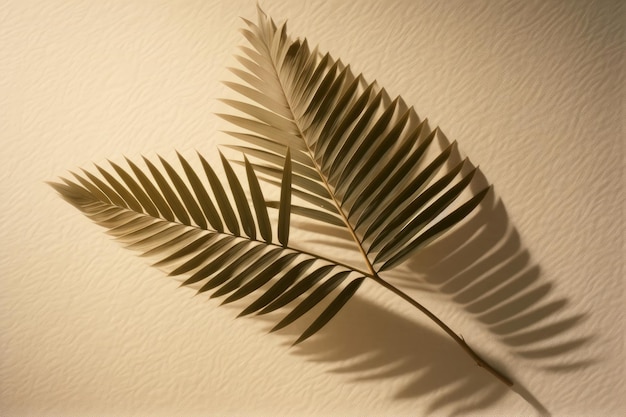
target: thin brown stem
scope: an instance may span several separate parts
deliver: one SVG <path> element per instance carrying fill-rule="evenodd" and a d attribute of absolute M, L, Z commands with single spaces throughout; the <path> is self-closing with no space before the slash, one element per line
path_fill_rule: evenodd
<path fill-rule="evenodd" d="M 446 324 L 433 313 L 424 306 L 396 287 L 381 278 L 377 275 L 373 275 L 372 279 L 395 294 L 399 296 L 426 315 L 450 336 L 456 343 L 460 345 L 463 350 L 475 361 L 478 366 L 483 368 L 489 372 L 497 378 L 503 383 L 509 387 L 514 385 L 513 381 L 508 377 L 493 367 L 480 356 L 466 343 L 464 339 L 455 332 Z"/>

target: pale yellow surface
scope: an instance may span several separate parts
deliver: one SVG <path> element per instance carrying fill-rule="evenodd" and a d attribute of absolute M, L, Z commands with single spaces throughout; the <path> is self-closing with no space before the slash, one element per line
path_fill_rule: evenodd
<path fill-rule="evenodd" d="M 226 124 L 211 113 L 223 109 L 215 99 L 229 94 L 221 83 L 238 45 L 243 43 L 238 16 L 256 19 L 254 1 L 173 0 L 153 1 L 6 0 L 0 3 L 0 231 L 0 416 L 338 415 L 446 415 L 458 409 L 477 415 L 534 415 L 537 411 L 519 395 L 504 388 L 472 363 L 452 342 L 419 313 L 374 285 L 368 285 L 317 338 L 297 349 L 288 349 L 296 331 L 267 337 L 268 323 L 253 319 L 234 320 L 236 311 L 195 296 L 111 240 L 43 183 L 80 167 L 158 153 L 173 161 L 175 149 L 191 157 L 196 149 L 214 161 Z M 434 293 L 413 292 L 479 350 L 492 358 L 554 415 L 624 415 L 624 173 L 624 6 L 620 1 L 289 1 L 267 0 L 261 4 L 276 20 L 288 19 L 291 33 L 319 45 L 410 104 L 479 164 L 505 205 L 535 274 L 535 287 L 550 286 L 549 300 L 567 300 L 549 321 L 585 316 L 570 328 L 524 348 L 541 348 L 589 338 L 580 347 L 549 357 L 523 358 L 515 345 L 503 343 L 458 302 Z"/>

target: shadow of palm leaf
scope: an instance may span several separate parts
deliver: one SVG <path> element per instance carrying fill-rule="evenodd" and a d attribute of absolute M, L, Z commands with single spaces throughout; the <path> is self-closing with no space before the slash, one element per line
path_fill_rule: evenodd
<path fill-rule="evenodd" d="M 471 314 L 515 354 L 529 360 L 544 360 L 543 368 L 555 370 L 573 370 L 593 363 L 593 359 L 582 360 L 576 359 L 563 364 L 564 356 L 581 348 L 591 341 L 591 336 L 572 336 L 574 328 L 584 320 L 586 314 L 567 312 L 568 300 L 553 294 L 553 284 L 543 277 L 539 266 L 533 262 L 528 250 L 523 247 L 519 234 L 510 221 L 503 203 L 491 191 L 482 203 L 478 212 L 467 222 L 427 247 L 408 262 L 408 270 L 422 278 L 421 286 L 425 282 Z M 404 287 L 411 287 L 413 278 L 400 278 Z M 558 367 L 551 359 L 558 360 Z"/>
<path fill-rule="evenodd" d="M 424 398 L 432 399 L 427 409 L 428 413 L 436 412 L 454 415 L 478 412 L 498 402 L 509 390 L 481 369 L 450 339 L 436 330 L 431 329 L 357 296 L 344 309 L 340 315 L 314 338 L 294 349 L 294 353 L 327 367 L 328 372 L 346 375 L 351 382 L 366 384 L 371 381 L 389 380 L 395 385 L 394 398 L 401 400 Z M 520 387 L 521 395 L 543 414 L 547 414 L 547 410 L 535 399 Z M 301 330 L 295 327 L 284 331 L 296 334 Z M 367 323 L 362 319 L 367 316 Z"/>
<path fill-rule="evenodd" d="M 384 276 L 405 289 L 442 294 L 469 313 L 516 355 L 537 364 L 540 360 L 544 362 L 540 367 L 555 371 L 570 371 L 593 364 L 594 359 L 573 359 L 574 354 L 591 342 L 592 336 L 573 336 L 574 330 L 586 317 L 584 313 L 571 312 L 568 300 L 554 294 L 554 284 L 542 276 L 541 268 L 533 261 L 528 249 L 523 246 L 519 233 L 510 220 L 503 203 L 491 189 L 473 215 L 464 222 L 418 251 L 406 263 L 406 268 L 401 273 L 392 271 Z M 322 235 L 327 242 L 328 236 L 334 236 L 333 250 L 350 250 L 353 243 L 346 239 L 345 231 L 323 224 L 300 222 L 295 227 Z M 415 127 L 423 122 L 424 136 L 432 132 L 427 120 L 422 118 L 399 97 L 397 104 L 401 110 L 410 112 L 409 125 Z M 489 183 L 479 168 L 470 185 L 473 194 L 487 187 Z M 452 145 L 444 133 L 438 128 L 433 154 L 440 152 Z M 446 165 L 451 167 L 464 160 L 457 146 L 454 146 Z M 476 167 L 467 159 L 462 171 L 467 173 Z M 415 167 L 416 172 L 432 159 L 426 158 Z M 309 237 L 309 243 L 323 242 L 322 238 Z M 383 101 L 391 103 L 391 98 L 383 91 Z M 431 184 L 439 176 L 435 175 L 430 180 Z M 572 359 L 567 358 L 567 353 L 572 353 Z M 416 281 L 415 275 L 422 277 Z"/>

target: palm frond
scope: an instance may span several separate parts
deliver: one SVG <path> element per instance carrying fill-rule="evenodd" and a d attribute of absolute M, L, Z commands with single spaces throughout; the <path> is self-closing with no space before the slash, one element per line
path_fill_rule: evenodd
<path fill-rule="evenodd" d="M 474 172 L 469 161 L 453 164 L 453 146 L 437 151 L 434 145 L 438 130 L 429 131 L 426 121 L 419 123 L 413 108 L 407 108 L 400 96 L 389 102 L 386 91 L 374 83 L 368 84 L 362 75 L 353 76 L 350 68 L 329 55 L 310 50 L 307 41 L 293 40 L 287 35 L 286 24 L 278 25 L 260 10 L 258 24 L 245 20 L 247 27 L 241 31 L 249 43 L 236 58 L 243 68 L 233 72 L 240 79 L 226 84 L 242 96 L 242 100 L 222 100 L 237 113 L 219 115 L 244 131 L 228 132 L 252 146 L 233 146 L 258 160 L 251 165 L 266 178 L 281 179 L 286 147 L 290 149 L 295 162 L 293 172 L 294 195 L 315 205 L 308 208 L 297 204 L 292 210 L 294 214 L 348 229 L 366 256 L 372 273 L 379 273 L 402 262 L 425 244 L 461 221 L 479 204 L 486 189 L 466 199 Z"/>
<path fill-rule="evenodd" d="M 265 200 L 255 172 L 246 158 L 245 163 L 248 193 L 230 164 L 222 155 L 222 163 L 228 184 L 222 184 L 214 170 L 204 158 L 199 157 L 207 179 L 203 181 L 185 158 L 177 154 L 184 177 L 167 161 L 159 157 L 161 168 L 144 157 L 148 173 L 127 159 L 129 170 L 110 161 L 113 172 L 97 166 L 101 178 L 92 173 L 73 174 L 79 183 L 63 178 L 62 182 L 50 183 L 64 198 L 128 248 L 156 259 L 154 265 L 164 270 L 171 276 L 184 276 L 183 286 L 194 285 L 199 294 L 211 291 L 210 298 L 225 296 L 224 305 L 247 297 L 252 299 L 239 315 L 245 315 L 264 310 L 284 309 L 287 314 L 274 329 L 281 328 L 302 317 L 308 311 L 336 293 L 332 300 L 295 343 L 301 342 L 315 333 L 334 316 L 356 291 L 365 277 L 346 266 L 291 248 L 289 242 L 291 203 L 291 160 L 287 152 L 283 169 L 282 187 L 277 230 L 279 245 L 274 243 L 272 227 Z M 252 201 L 252 209 L 248 201 L 248 195 Z"/>

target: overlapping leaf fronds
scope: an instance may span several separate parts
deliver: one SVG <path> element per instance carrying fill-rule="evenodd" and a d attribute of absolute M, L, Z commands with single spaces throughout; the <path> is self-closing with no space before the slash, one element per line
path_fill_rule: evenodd
<path fill-rule="evenodd" d="M 243 54 L 237 57 L 242 68 L 231 68 L 238 81 L 226 82 L 242 98 L 224 100 L 236 113 L 220 115 L 242 130 L 229 132 L 243 144 L 231 146 L 242 152 L 248 187 L 242 185 L 227 159 L 221 155 L 226 180 L 223 184 L 208 162 L 200 156 L 203 175 L 179 155 L 184 178 L 165 159 L 160 161 L 162 168 L 145 159 L 147 171 L 128 160 L 129 170 L 111 162 L 112 172 L 98 167 L 99 176 L 88 172 L 52 185 L 63 197 L 123 243 L 145 255 L 160 257 L 155 265 L 175 276 L 186 275 L 183 285 L 195 285 L 199 292 L 213 291 L 211 297 L 225 296 L 224 303 L 256 296 L 240 314 L 261 313 L 282 309 L 288 313 L 273 329 L 279 329 L 295 321 L 324 300 L 335 296 L 296 342 L 308 338 L 328 322 L 355 293 L 365 278 L 375 281 L 418 308 L 447 333 L 479 364 L 508 385 L 513 383 L 478 356 L 465 341 L 425 307 L 385 280 L 380 274 L 400 264 L 433 239 L 461 222 L 477 207 L 490 188 L 472 194 L 469 189 L 476 171 L 468 160 L 455 161 L 455 143 L 437 150 L 438 129 L 432 130 L 399 98 L 390 100 L 385 90 L 352 73 L 349 67 L 309 46 L 306 40 L 290 40 L 284 24 L 278 26 L 260 10 L 258 23 L 247 22 L 242 32 L 250 45 L 241 48 Z M 344 230 L 351 237 L 367 268 L 351 266 L 321 255 L 294 249 L 289 243 L 291 213 Z M 266 202 L 256 173 L 265 181 L 280 186 L 280 200 Z M 279 209 L 277 222 L 268 214 L 267 207 Z"/>
<path fill-rule="evenodd" d="M 309 203 L 308 207 L 296 206 L 293 213 L 347 229 L 364 256 L 371 272 L 377 273 L 396 266 L 429 241 L 462 220 L 480 203 L 488 189 L 480 191 L 464 201 L 461 196 L 469 187 L 475 172 L 468 160 L 452 164 L 454 143 L 438 153 L 429 161 L 425 155 L 435 152 L 434 144 L 438 129 L 430 132 L 426 122 L 413 123 L 414 111 L 407 108 L 399 97 L 390 101 L 385 90 L 365 81 L 362 75 L 354 76 L 349 67 L 309 46 L 306 40 L 291 40 L 287 33 L 285 24 L 278 26 L 259 9 L 258 24 L 245 20 L 247 27 L 241 31 L 250 45 L 241 48 L 242 54 L 236 58 L 244 69 L 232 68 L 239 81 L 225 83 L 242 96 L 242 100 L 223 100 L 239 114 L 220 114 L 223 118 L 245 130 L 228 132 L 248 145 L 234 147 L 259 160 L 253 167 L 268 178 L 279 178 L 286 147 L 292 149 L 294 194 Z"/>
<path fill-rule="evenodd" d="M 341 308 L 357 290 L 364 278 L 347 267 L 289 247 L 289 234 L 291 174 L 289 155 L 285 160 L 276 243 L 263 194 L 254 170 L 246 159 L 247 192 L 228 161 L 221 156 L 228 184 L 223 184 L 209 163 L 200 155 L 205 179 L 201 179 L 188 161 L 179 154 L 179 159 L 185 179 L 164 159 L 160 158 L 161 168 L 144 157 L 147 170 L 128 160 L 129 170 L 111 162 L 113 173 L 97 166 L 101 177 L 86 171 L 84 175 L 74 174 L 76 181 L 65 179 L 60 183 L 50 183 L 64 198 L 128 248 L 158 260 L 154 265 L 165 270 L 172 276 L 186 276 L 182 285 L 194 285 L 199 293 L 212 291 L 211 297 L 224 297 L 224 304 L 248 297 L 254 300 L 243 309 L 240 315 L 255 313 L 263 314 L 280 309 L 289 312 L 272 330 L 277 330 L 293 322 L 332 295 L 333 299 L 295 343 L 303 341 L 324 326 Z M 247 198 L 249 194 L 252 201 L 252 209 Z M 231 191 L 232 199 L 228 197 L 227 190 Z"/>

